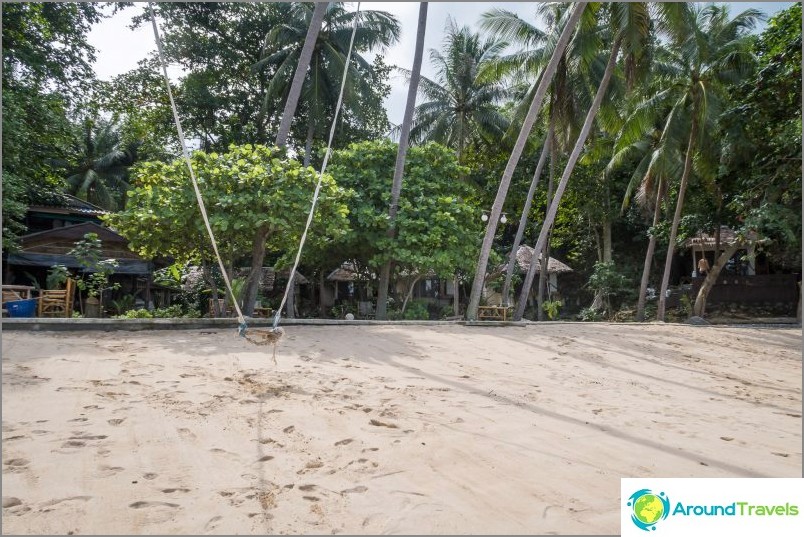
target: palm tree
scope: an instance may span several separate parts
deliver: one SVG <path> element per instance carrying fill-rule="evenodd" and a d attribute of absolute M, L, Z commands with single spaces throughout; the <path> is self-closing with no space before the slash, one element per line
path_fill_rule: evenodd
<path fill-rule="evenodd" d="M 748 9 L 729 20 L 728 7 L 711 4 L 703 7 L 691 5 L 673 38 L 668 65 L 672 68 L 668 86 L 661 94 L 661 100 L 671 104 L 662 134 L 661 143 L 684 153 L 684 167 L 679 186 L 660 291 L 657 318 L 663 322 L 672 261 L 686 191 L 693 167 L 693 162 L 707 134 L 711 132 L 727 98 L 727 85 L 742 80 L 754 64 L 747 36 L 762 16 L 758 10 Z"/>
<path fill-rule="evenodd" d="M 584 56 L 588 56 L 588 32 L 578 32 L 559 58 L 556 74 L 548 90 L 547 133 L 542 150 L 525 202 L 509 257 L 502 297 L 507 305 L 516 261 L 516 253 L 522 241 L 532 203 L 548 153 L 551 161 L 547 192 L 548 206 L 552 198 L 554 170 L 560 153 L 577 131 L 576 123 L 579 109 L 588 105 L 585 76 L 580 68 Z M 535 14 L 542 17 L 547 27 L 546 31 L 522 19 L 516 13 L 496 8 L 483 14 L 481 26 L 502 39 L 518 44 L 522 49 L 502 57 L 491 66 L 499 76 L 510 76 L 516 84 L 523 79 L 535 79 L 524 99 L 514 112 L 514 124 L 521 122 L 526 112 L 526 108 L 538 86 L 540 75 L 546 61 L 551 57 L 556 40 L 561 31 L 560 24 L 567 7 L 561 3 L 539 4 Z M 546 282 L 546 268 L 549 252 L 549 242 L 540 254 L 542 259 L 538 298 L 538 310 L 541 318 L 544 286 Z"/>
<path fill-rule="evenodd" d="M 647 3 L 614 3 L 606 5 L 607 24 L 605 28 L 611 32 L 612 43 L 607 64 L 593 101 L 557 188 L 549 207 L 533 252 L 541 252 L 547 242 L 547 238 L 555 220 L 556 213 L 568 181 L 585 143 L 613 75 L 620 49 L 623 45 L 627 55 L 638 55 L 642 49 L 642 46 L 649 36 L 650 20 Z M 536 270 L 536 262 L 530 264 L 514 315 L 514 320 L 521 320 Z"/>
<path fill-rule="evenodd" d="M 287 22 L 270 29 L 266 35 L 262 58 L 251 67 L 256 71 L 274 65 L 276 71 L 266 91 L 261 114 L 266 115 L 269 101 L 288 95 L 277 138 L 277 146 L 286 144 L 297 101 L 303 97 L 308 113 L 307 133 L 305 145 L 305 165 L 309 163 L 310 151 L 314 137 L 331 114 L 337 100 L 354 24 L 357 18 L 357 27 L 344 100 L 344 107 L 360 118 L 360 96 L 371 93 L 369 73 L 372 65 L 360 54 L 389 46 L 399 39 L 400 29 L 398 20 L 389 13 L 381 11 L 347 11 L 341 2 L 316 3 L 314 10 L 309 3 L 290 3 Z M 289 73 L 296 67 L 293 83 L 288 87 Z M 314 28 L 321 31 L 312 36 Z"/>
<path fill-rule="evenodd" d="M 544 97 L 556 71 L 561 56 L 569 41 L 571 36 L 587 5 L 587 2 L 578 2 L 568 17 L 561 35 L 557 41 L 549 62 L 544 70 L 540 81 L 505 169 L 490 214 L 475 272 L 467 314 L 467 318 L 471 320 L 476 319 L 489 258 L 496 229 L 515 168 L 525 148 L 531 130 L 539 114 Z"/>
<path fill-rule="evenodd" d="M 404 167 L 411 129 L 422 64 L 428 6 L 428 2 L 421 2 L 417 30 L 417 37 L 412 68 L 410 72 L 408 93 L 405 111 L 400 131 L 400 136 L 391 192 L 391 203 L 389 209 L 389 218 L 388 233 L 392 238 L 395 234 L 395 223 L 401 191 Z M 382 268 L 379 282 L 378 299 L 375 315 L 377 319 L 385 319 L 387 315 L 388 288 L 392 261 L 388 259 Z"/>
<path fill-rule="evenodd" d="M 443 52 L 430 49 L 430 60 L 436 72 L 435 81 L 421 76 L 419 91 L 424 101 L 416 107 L 410 135 L 414 142 L 434 141 L 456 149 L 459 162 L 463 162 L 463 156 L 468 146 L 482 142 L 497 143 L 508 127 L 508 121 L 497 106 L 506 95 L 505 88 L 497 77 L 485 76 L 487 64 L 494 62 L 507 43 L 491 39 L 484 40 L 466 26 L 458 28 L 452 18 L 448 17 Z"/>
<path fill-rule="evenodd" d="M 70 171 L 67 179 L 68 191 L 81 199 L 88 201 L 108 210 L 121 209 L 125 203 L 125 194 L 128 188 L 128 169 L 136 162 L 139 143 L 123 143 L 114 121 L 86 119 L 82 127 L 82 143 L 78 149 L 77 164 Z"/>

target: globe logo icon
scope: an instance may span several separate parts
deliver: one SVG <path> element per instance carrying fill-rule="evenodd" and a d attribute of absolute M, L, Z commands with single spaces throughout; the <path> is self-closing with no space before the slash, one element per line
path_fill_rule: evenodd
<path fill-rule="evenodd" d="M 668 498 L 664 492 L 655 493 L 649 489 L 642 489 L 632 494 L 627 503 L 627 506 L 631 507 L 631 517 L 632 521 L 636 526 L 645 531 L 656 530 L 656 523 L 664 519 L 668 516 L 670 508 L 670 503 Z"/>

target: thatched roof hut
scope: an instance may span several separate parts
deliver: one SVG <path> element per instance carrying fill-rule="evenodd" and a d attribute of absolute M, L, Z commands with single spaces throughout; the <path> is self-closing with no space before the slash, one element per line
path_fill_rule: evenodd
<path fill-rule="evenodd" d="M 706 233 L 699 233 L 699 234 L 686 240 L 683 245 L 686 248 L 692 248 L 698 251 L 713 251 L 716 246 L 716 237 L 714 233 L 710 234 Z M 734 243 L 737 238 L 735 231 L 726 226 L 721 226 L 720 231 L 720 241 L 721 249 Z"/>
<path fill-rule="evenodd" d="M 530 269 L 530 264 L 534 254 L 534 249 L 526 245 L 521 245 L 517 251 L 517 265 L 522 272 L 526 272 Z M 547 270 L 548 274 L 557 274 L 573 272 L 571 268 L 562 262 L 550 256 L 548 260 Z M 538 273 L 541 265 L 537 265 L 536 273 Z M 539 260 L 541 260 L 541 255 L 539 255 Z"/>

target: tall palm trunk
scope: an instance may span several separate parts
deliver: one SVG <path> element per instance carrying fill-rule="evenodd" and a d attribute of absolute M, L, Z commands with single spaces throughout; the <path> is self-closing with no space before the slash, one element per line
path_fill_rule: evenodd
<path fill-rule="evenodd" d="M 315 130 L 314 120 L 311 118 L 309 121 L 307 134 L 305 146 L 305 150 L 303 162 L 303 166 L 306 167 L 310 165 L 311 157 L 311 153 L 313 141 Z"/>
<path fill-rule="evenodd" d="M 276 143 L 277 147 L 285 147 L 294 115 L 301 95 L 303 85 L 325 14 L 328 7 L 328 2 L 317 2 L 314 9 L 305 39 L 285 106 L 283 112 L 281 123 L 277 134 Z"/>
<path fill-rule="evenodd" d="M 496 197 L 490 213 L 476 268 L 467 313 L 467 318 L 474 321 L 477 317 L 477 313 L 485 280 L 487 265 L 498 223 L 513 174 L 523 151 L 528 137 L 541 109 L 542 103 L 547 90 L 555 75 L 559 61 L 580 18 L 588 2 L 577 2 L 562 32 L 547 66 L 542 74 L 540 82 L 524 121 L 515 145 L 502 176 Z"/>
<path fill-rule="evenodd" d="M 615 66 L 622 38 L 618 37 L 613 44 L 610 56 L 602 79 L 592 104 L 588 112 L 583 126 L 573 149 L 545 218 L 535 247 L 534 252 L 541 251 L 547 241 L 548 235 L 554 223 L 558 206 L 561 200 L 568 181 L 585 143 L 610 82 Z M 514 315 L 514 320 L 521 320 L 524 313 L 525 303 L 534 279 L 536 264 L 531 262 Z"/>
<path fill-rule="evenodd" d="M 544 311 L 543 307 L 545 290 L 548 274 L 547 275 L 550 250 L 549 245 L 549 234 L 542 249 L 538 254 L 534 251 L 534 259 L 531 260 L 531 265 L 538 260 L 539 266 L 539 280 L 537 294 L 536 312 L 538 321 L 544 321 Z M 554 185 L 553 162 L 551 162 L 551 171 L 549 179 L 546 201 L 548 208 L 555 194 L 553 191 Z M 557 151 L 552 155 L 557 158 Z"/>
<path fill-rule="evenodd" d="M 328 4 L 329 3 L 316 3 L 309 27 L 296 69 L 293 80 L 283 113 L 282 119 L 276 139 L 276 145 L 282 148 L 286 146 L 291 123 L 295 113 L 301 93 L 303 82 L 309 66 L 314 48 Z M 265 240 L 268 234 L 258 230 L 255 235 L 254 241 L 252 245 L 252 267 L 247 283 L 243 301 L 243 314 L 247 316 L 251 315 L 256 302 L 261 271 L 265 253 Z M 291 284 L 294 275 L 290 274 Z"/>
<path fill-rule="evenodd" d="M 421 2 L 417 30 L 417 37 L 405 111 L 401 127 L 400 136 L 391 192 L 391 200 L 389 211 L 388 236 L 393 238 L 396 234 L 396 218 L 401 192 L 404 168 L 416 98 L 421 72 L 428 5 L 428 2 Z M 388 291 L 392 261 L 390 258 L 381 269 L 375 318 L 382 320 L 387 319 L 387 309 Z"/>
<path fill-rule="evenodd" d="M 553 128 L 552 122 L 545 140 L 544 145 L 528 192 L 526 198 L 511 251 L 509 255 L 509 260 L 502 292 L 503 304 L 507 306 L 509 303 L 510 290 L 514 269 L 516 265 L 516 257 L 519 246 L 521 245 L 533 200 L 546 160 L 550 150 Z"/>
<path fill-rule="evenodd" d="M 636 319 L 639 323 L 645 320 L 645 308 L 647 287 L 654 253 L 656 244 L 656 236 L 652 233 L 649 238 L 648 246 L 644 262 L 637 307 Z M 654 209 L 653 226 L 654 230 L 659 223 L 661 210 L 661 203 L 663 196 L 663 191 L 664 183 L 660 178 L 657 188 L 656 204 Z"/>
<path fill-rule="evenodd" d="M 684 201 L 685 194 L 692 167 L 694 148 L 697 136 L 697 120 L 693 119 L 685 160 L 684 170 L 682 176 L 673 220 L 669 240 L 659 298 L 657 313 L 657 320 L 664 322 L 665 317 L 666 301 L 666 297 L 673 257 L 675 250 L 675 244 Z"/>

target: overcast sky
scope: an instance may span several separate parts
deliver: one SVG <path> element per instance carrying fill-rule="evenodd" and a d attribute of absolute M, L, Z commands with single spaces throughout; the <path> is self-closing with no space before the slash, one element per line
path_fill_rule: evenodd
<path fill-rule="evenodd" d="M 145 10 L 145 3 L 136 3 L 133 7 L 125 9 L 95 26 L 90 33 L 89 42 L 97 49 L 96 74 L 100 79 L 107 79 L 135 68 L 138 61 L 146 57 L 155 47 L 151 25 L 143 25 L 136 30 L 128 29 L 131 18 Z M 529 21 L 536 22 L 534 2 L 429 2 L 423 75 L 433 77 L 433 71 L 428 59 L 428 49 L 441 47 L 445 24 L 449 16 L 453 17 L 459 26 L 468 25 L 476 28 L 481 14 L 494 7 L 510 10 Z M 402 31 L 400 41 L 384 53 L 387 64 L 410 68 L 412 63 L 419 6 L 419 2 L 362 2 L 361 11 L 370 9 L 389 11 L 400 20 Z M 396 124 L 401 122 L 407 90 L 400 76 L 392 79 L 392 91 L 386 102 L 390 122 Z M 791 6 L 793 2 L 731 2 L 731 12 L 735 13 L 750 8 L 756 8 L 770 15 Z M 181 72 L 178 68 L 170 69 L 171 78 L 180 76 Z M 356 9 L 358 3 L 346 3 L 347 9 Z"/>

